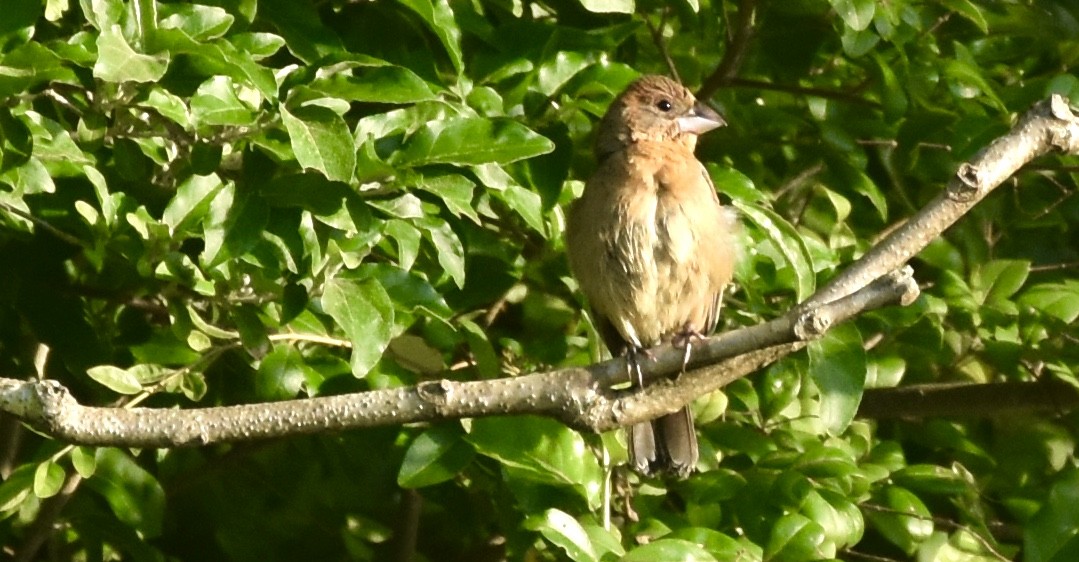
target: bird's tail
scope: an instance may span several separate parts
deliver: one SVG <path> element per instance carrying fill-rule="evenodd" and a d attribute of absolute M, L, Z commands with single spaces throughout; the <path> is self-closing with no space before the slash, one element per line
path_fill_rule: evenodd
<path fill-rule="evenodd" d="M 630 427 L 628 434 L 630 460 L 635 469 L 642 474 L 666 473 L 682 478 L 688 476 L 696 466 L 699 453 L 693 418 L 687 406 L 678 411 L 647 422 L 643 422 Z"/>

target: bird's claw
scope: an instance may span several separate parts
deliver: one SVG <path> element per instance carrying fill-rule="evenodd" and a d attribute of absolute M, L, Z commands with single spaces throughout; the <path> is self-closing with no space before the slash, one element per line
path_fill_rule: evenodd
<path fill-rule="evenodd" d="M 631 382 L 635 382 L 638 388 L 644 387 L 643 380 L 643 374 L 640 363 L 640 355 L 650 360 L 654 357 L 649 349 L 644 349 L 633 346 L 628 346 L 625 355 L 627 366 L 627 376 Z"/>
<path fill-rule="evenodd" d="M 682 330 L 675 334 L 671 341 L 672 346 L 684 350 L 682 366 L 682 373 L 686 371 L 691 357 L 692 345 L 694 340 L 701 341 L 706 337 L 691 325 L 687 323 L 683 326 Z"/>

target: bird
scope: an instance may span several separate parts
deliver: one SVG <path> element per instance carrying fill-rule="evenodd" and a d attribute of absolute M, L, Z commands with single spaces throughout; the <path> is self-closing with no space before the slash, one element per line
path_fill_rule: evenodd
<path fill-rule="evenodd" d="M 570 268 L 589 305 L 595 327 L 612 356 L 626 355 L 634 366 L 636 353 L 667 341 L 688 346 L 692 338 L 713 332 L 717 324 L 721 298 L 734 273 L 736 221 L 729 209 L 722 206 L 708 172 L 694 154 L 698 136 L 726 124 L 717 112 L 697 100 L 685 86 L 665 76 L 645 75 L 632 82 L 612 103 L 598 124 L 594 150 L 597 167 L 568 211 L 565 240 Z M 669 474 L 683 479 L 695 469 L 699 455 L 694 423 L 687 405 L 671 413 L 627 428 L 630 465 L 642 475 Z"/>

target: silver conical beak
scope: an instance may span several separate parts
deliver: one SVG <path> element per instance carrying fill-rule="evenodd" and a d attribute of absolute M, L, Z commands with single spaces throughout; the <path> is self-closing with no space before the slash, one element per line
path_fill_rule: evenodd
<path fill-rule="evenodd" d="M 689 113 L 677 119 L 679 130 L 683 133 L 687 133 L 699 135 L 707 132 L 726 124 L 725 120 L 714 110 L 701 102 L 697 102 Z"/>

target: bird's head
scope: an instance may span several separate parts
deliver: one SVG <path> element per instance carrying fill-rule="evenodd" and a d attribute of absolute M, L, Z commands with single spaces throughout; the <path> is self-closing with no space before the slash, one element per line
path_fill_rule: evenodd
<path fill-rule="evenodd" d="M 691 151 L 695 145 L 697 136 L 725 124 L 724 120 L 714 110 L 698 101 L 688 89 L 675 81 L 662 76 L 646 75 L 633 82 L 612 104 L 600 123 L 596 143 L 596 154 L 601 158 L 637 142 L 648 141 L 672 141 L 686 144 Z"/>

